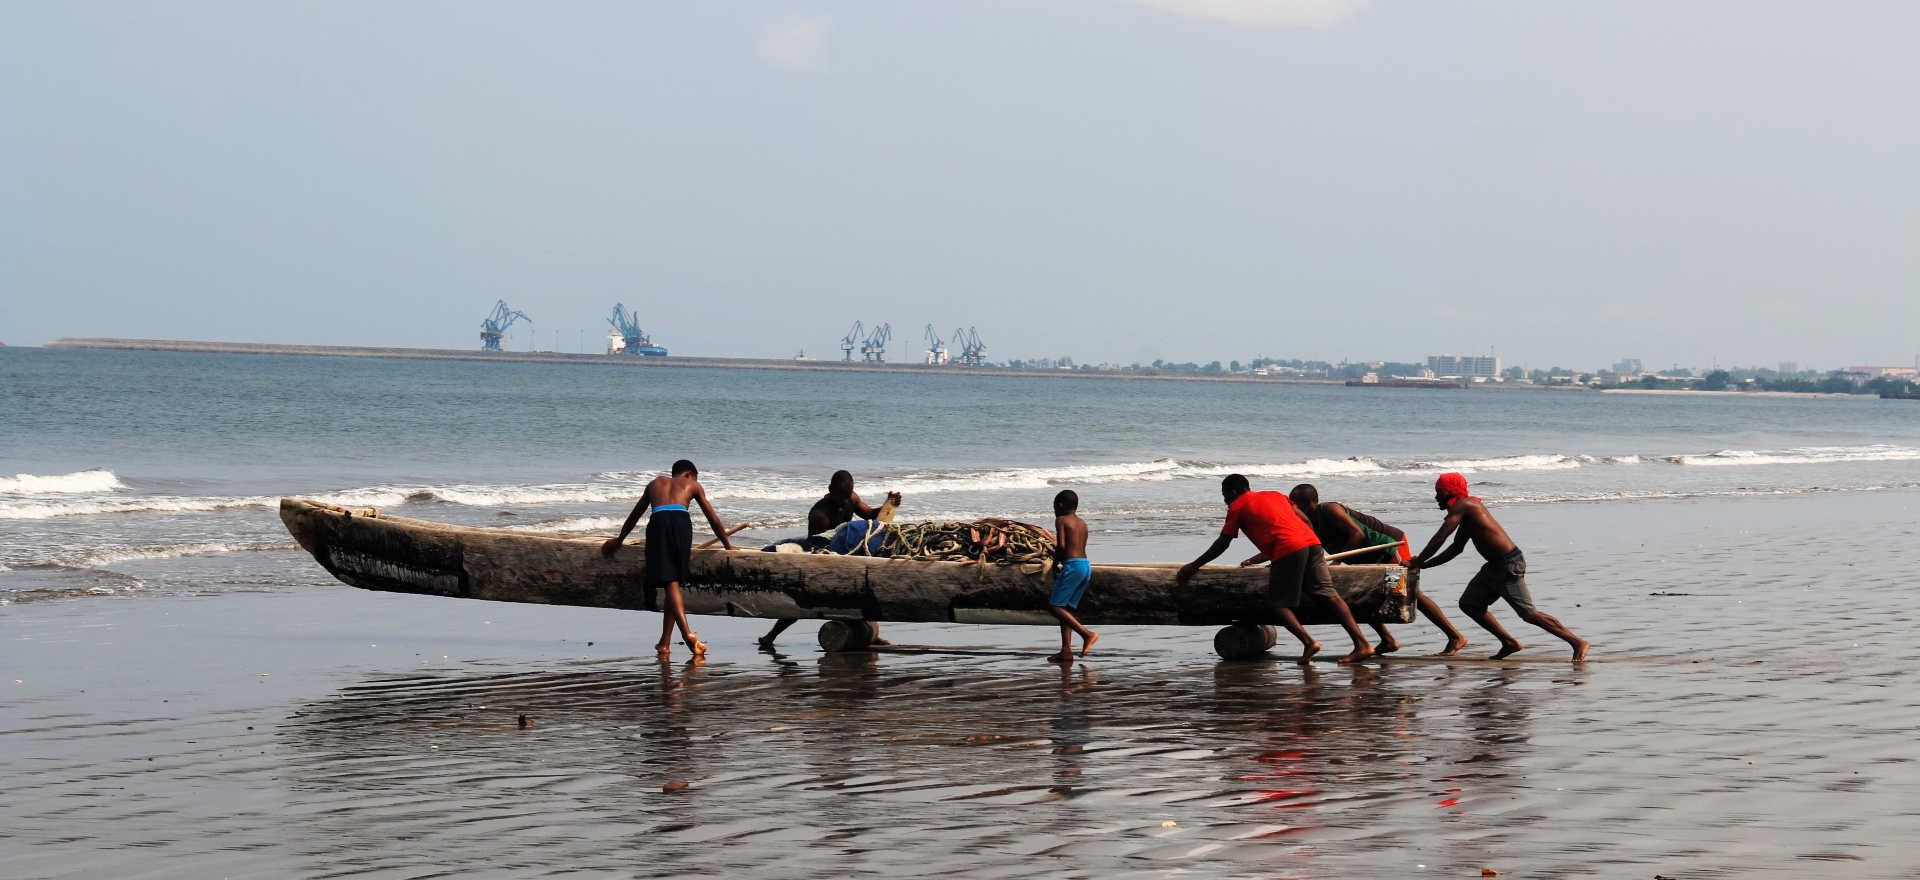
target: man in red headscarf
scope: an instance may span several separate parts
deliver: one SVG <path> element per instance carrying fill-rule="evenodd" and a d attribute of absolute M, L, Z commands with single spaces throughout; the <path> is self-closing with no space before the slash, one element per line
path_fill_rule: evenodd
<path fill-rule="evenodd" d="M 1498 638 L 1502 646 L 1490 659 L 1503 659 L 1525 647 L 1494 620 L 1489 610 L 1495 600 L 1505 598 L 1522 620 L 1539 627 L 1570 644 L 1574 661 L 1584 660 L 1590 646 L 1553 617 L 1534 608 L 1525 578 L 1526 567 L 1523 554 L 1478 498 L 1470 495 L 1465 477 L 1458 473 L 1446 473 L 1437 478 L 1435 499 L 1439 507 L 1448 512 L 1442 525 L 1419 557 L 1410 562 L 1410 568 L 1439 567 L 1460 554 L 1469 538 L 1486 562 L 1469 583 L 1458 604 L 1462 611 Z M 1440 549 L 1449 536 L 1453 536 L 1453 544 L 1444 551 Z"/>

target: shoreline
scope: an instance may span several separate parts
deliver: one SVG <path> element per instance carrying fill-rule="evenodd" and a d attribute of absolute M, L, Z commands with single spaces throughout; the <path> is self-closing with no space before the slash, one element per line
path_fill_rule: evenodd
<path fill-rule="evenodd" d="M 1611 388 L 1597 390 L 1606 394 L 1627 394 L 1669 396 L 1712 396 L 1749 397 L 1770 397 L 1803 399 L 1807 398 L 1878 399 L 1878 395 L 1865 393 L 1858 394 L 1816 392 L 1776 391 L 1710 391 L 1678 389 Z"/>

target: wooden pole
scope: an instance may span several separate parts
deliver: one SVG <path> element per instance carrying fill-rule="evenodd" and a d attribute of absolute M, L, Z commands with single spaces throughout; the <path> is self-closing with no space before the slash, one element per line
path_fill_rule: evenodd
<path fill-rule="evenodd" d="M 729 537 L 738 532 L 749 527 L 752 523 L 740 523 L 727 531 L 726 536 Z M 715 537 L 698 545 L 693 549 L 705 549 L 721 541 L 719 537 Z"/>
<path fill-rule="evenodd" d="M 1376 545 L 1345 551 L 1327 556 L 1326 561 L 1331 562 L 1335 560 L 1401 546 L 1406 544 L 1405 539 L 1386 544 Z"/>

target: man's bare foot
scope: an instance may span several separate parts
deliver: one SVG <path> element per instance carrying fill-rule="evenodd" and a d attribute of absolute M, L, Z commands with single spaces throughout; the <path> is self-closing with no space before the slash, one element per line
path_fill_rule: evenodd
<path fill-rule="evenodd" d="M 764 636 L 757 639 L 756 645 L 762 650 L 767 651 L 773 651 L 775 644 L 774 638 Z"/>
<path fill-rule="evenodd" d="M 1523 649 L 1524 645 L 1516 640 L 1502 643 L 1502 647 L 1495 653 L 1489 657 L 1489 660 L 1498 660 L 1503 659 Z"/>
<path fill-rule="evenodd" d="M 670 658 L 671 648 L 671 643 L 660 643 L 655 645 L 656 655 L 658 659 L 664 660 Z"/>
<path fill-rule="evenodd" d="M 1380 640 L 1374 647 L 1371 652 L 1377 654 L 1390 654 L 1398 651 L 1401 647 L 1397 640 L 1390 635 Z"/>
<path fill-rule="evenodd" d="M 684 640 L 691 653 L 695 657 L 700 657 L 705 655 L 708 650 L 707 644 L 700 640 L 696 634 L 689 634 Z M 665 648 L 659 650 L 665 651 Z"/>
<path fill-rule="evenodd" d="M 1079 653 L 1080 657 L 1085 657 L 1095 642 L 1099 640 L 1100 636 L 1096 633 L 1090 632 L 1083 642 L 1082 648 Z"/>
<path fill-rule="evenodd" d="M 869 646 L 891 646 L 893 643 L 883 638 L 876 637 L 869 642 Z"/>
<path fill-rule="evenodd" d="M 1336 662 L 1344 664 L 1356 662 L 1372 656 L 1377 652 L 1371 647 L 1362 645 L 1357 647 L 1347 655 L 1340 658 Z"/>
<path fill-rule="evenodd" d="M 1309 664 L 1314 656 L 1323 648 L 1317 641 L 1306 644 L 1302 653 L 1295 661 L 1301 664 Z"/>
<path fill-rule="evenodd" d="M 1055 663 L 1072 663 L 1072 656 L 1068 651 L 1064 650 L 1046 658 L 1048 662 Z"/>
<path fill-rule="evenodd" d="M 1433 656 L 1439 657 L 1449 657 L 1457 655 L 1469 642 L 1463 637 L 1457 637 L 1449 640 L 1444 649 Z"/>
<path fill-rule="evenodd" d="M 1590 643 L 1584 640 L 1579 640 L 1574 646 L 1571 660 L 1574 662 L 1579 662 L 1584 660 L 1590 648 Z"/>

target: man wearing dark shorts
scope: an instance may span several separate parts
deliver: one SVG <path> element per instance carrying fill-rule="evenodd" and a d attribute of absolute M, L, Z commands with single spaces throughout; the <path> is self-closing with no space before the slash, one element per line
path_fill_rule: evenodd
<path fill-rule="evenodd" d="M 1303 483 L 1295 486 L 1289 493 L 1290 498 L 1301 511 L 1329 554 L 1337 554 L 1371 546 L 1384 546 L 1379 551 L 1351 556 L 1338 561 L 1343 564 L 1406 564 L 1412 559 L 1407 537 L 1403 531 L 1374 517 L 1343 504 L 1321 500 L 1315 486 Z M 1437 602 L 1422 590 L 1416 605 L 1423 615 L 1447 636 L 1447 644 L 1436 656 L 1453 656 L 1468 644 L 1467 640 L 1450 622 Z M 1376 653 L 1394 653 L 1400 646 L 1384 623 L 1372 623 L 1378 637 L 1375 647 Z M 1397 547 L 1384 547 L 1397 542 Z"/>
<path fill-rule="evenodd" d="M 1346 604 L 1333 586 L 1320 540 L 1286 496 L 1272 491 L 1252 492 L 1247 477 L 1233 473 L 1222 480 L 1222 496 L 1228 507 L 1228 515 L 1219 536 L 1205 553 L 1179 570 L 1175 582 L 1183 588 L 1199 569 L 1229 548 L 1237 533 L 1244 533 L 1262 553 L 1242 563 L 1243 567 L 1270 559 L 1268 594 L 1275 620 L 1303 644 L 1302 664 L 1308 662 L 1321 648 L 1299 622 L 1292 609 L 1301 605 L 1309 596 L 1331 608 L 1353 642 L 1353 650 L 1339 662 L 1353 662 L 1373 654 Z"/>
<path fill-rule="evenodd" d="M 734 549 L 698 478 L 697 468 L 690 460 L 675 461 L 670 475 L 654 477 L 625 521 L 618 535 L 604 543 L 602 553 L 609 558 L 615 557 L 642 514 L 653 507 L 645 532 L 644 587 L 662 590 L 663 631 L 655 650 L 661 661 L 669 658 L 673 630 L 677 625 L 690 652 L 696 657 L 704 656 L 708 648 L 689 627 L 680 590 L 690 574 L 692 528 L 687 505 L 697 502 L 721 544 L 728 550 Z"/>
<path fill-rule="evenodd" d="M 1555 618 L 1535 608 L 1525 579 L 1526 567 L 1524 556 L 1481 500 L 1469 494 L 1467 481 L 1460 473 L 1446 473 L 1436 481 L 1435 501 L 1447 514 L 1443 524 L 1411 567 L 1428 568 L 1440 566 L 1461 554 L 1469 538 L 1486 562 L 1470 581 L 1459 602 L 1461 610 L 1498 638 L 1502 646 L 1490 659 L 1499 660 L 1524 648 L 1492 616 L 1489 610 L 1495 601 L 1505 598 L 1522 620 L 1544 629 L 1572 646 L 1572 661 L 1583 661 L 1590 647 Z M 1442 553 L 1441 549 L 1449 536 L 1453 536 L 1453 544 Z"/>

